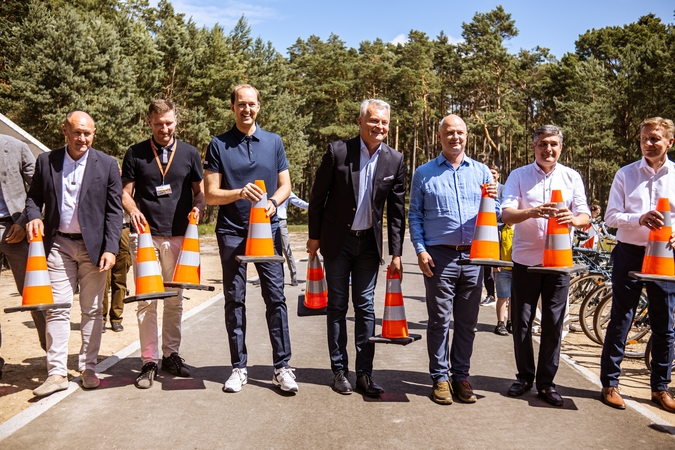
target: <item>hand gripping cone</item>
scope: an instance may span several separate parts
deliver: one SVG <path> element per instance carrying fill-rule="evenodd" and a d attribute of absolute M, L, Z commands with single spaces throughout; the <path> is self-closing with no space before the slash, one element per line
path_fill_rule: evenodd
<path fill-rule="evenodd" d="M 306 290 L 304 295 L 301 294 L 298 299 L 298 316 L 326 315 L 327 311 L 328 297 L 328 291 L 323 269 L 320 259 L 317 253 L 310 253 L 308 260 Z"/>
<path fill-rule="evenodd" d="M 413 334 L 409 334 L 401 288 L 401 281 L 399 273 L 391 274 L 391 268 L 387 269 L 387 279 L 384 314 L 382 322 L 382 334 L 371 338 L 370 337 L 369 342 L 374 343 L 389 343 L 402 345 L 406 345 L 421 338 L 421 335 Z"/>
<path fill-rule="evenodd" d="M 200 284 L 200 256 L 199 235 L 195 213 L 190 213 L 189 222 L 174 272 L 172 282 L 164 282 L 164 287 L 212 291 L 216 289 L 214 286 L 204 285 Z"/>
<path fill-rule="evenodd" d="M 565 224 L 559 224 L 556 217 L 550 217 L 547 224 L 546 239 L 543 257 L 543 262 L 542 267 L 532 267 L 528 268 L 528 272 L 559 273 L 566 273 L 570 274 L 580 272 L 586 270 L 586 266 L 580 265 L 575 265 L 573 260 L 570 235 L 569 226 Z M 552 190 L 551 203 L 556 203 L 556 207 L 560 209 L 565 207 L 561 190 Z"/>
<path fill-rule="evenodd" d="M 263 191 L 262 199 L 251 207 L 248 234 L 246 245 L 245 255 L 235 257 L 238 261 L 243 263 L 254 262 L 284 262 L 283 256 L 275 255 L 274 245 L 270 221 L 270 218 L 266 216 L 267 196 L 264 180 L 255 180 L 255 184 Z"/>
<path fill-rule="evenodd" d="M 499 236 L 497 222 L 495 200 L 487 193 L 487 183 L 482 186 L 482 196 L 476 221 L 475 230 L 471 246 L 469 259 L 462 259 L 457 262 L 461 265 L 475 265 L 505 267 L 512 267 L 513 263 L 509 261 L 504 261 L 500 260 L 499 246 Z"/>
<path fill-rule="evenodd" d="M 123 303 L 129 303 L 139 301 L 162 299 L 179 295 L 173 291 L 165 292 L 163 281 L 152 238 L 149 225 L 147 223 L 144 228 L 138 235 L 138 245 L 136 257 L 136 278 L 135 283 L 136 287 L 135 296 L 125 298 Z"/>
<path fill-rule="evenodd" d="M 658 198 L 656 210 L 660 212 L 663 216 L 664 225 L 659 229 L 652 229 L 650 230 L 641 272 L 630 272 L 629 274 L 635 278 L 645 281 L 675 281 L 675 261 L 672 249 L 669 242 L 672 233 L 671 212 L 669 198 Z"/>
<path fill-rule="evenodd" d="M 3 309 L 5 313 L 24 311 L 44 310 L 56 308 L 69 308 L 71 303 L 54 303 L 53 296 L 43 241 L 41 233 L 36 236 L 29 236 L 29 251 L 27 260 L 26 271 L 22 296 L 22 305 L 18 307 L 11 307 Z"/>

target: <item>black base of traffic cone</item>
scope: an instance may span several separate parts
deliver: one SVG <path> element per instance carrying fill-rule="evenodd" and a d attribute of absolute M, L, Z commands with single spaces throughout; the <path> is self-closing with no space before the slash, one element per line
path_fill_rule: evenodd
<path fill-rule="evenodd" d="M 584 265 L 575 265 L 571 267 L 550 267 L 536 266 L 528 267 L 528 272 L 533 273 L 556 274 L 566 274 L 570 275 L 574 274 L 587 272 L 589 270 L 588 266 Z"/>
<path fill-rule="evenodd" d="M 4 309 L 4 313 L 9 313 L 27 311 L 42 311 L 51 309 L 62 308 L 67 308 L 71 307 L 71 303 L 53 303 L 51 304 L 29 305 L 24 305 L 16 307 L 9 307 Z"/>
<path fill-rule="evenodd" d="M 404 346 L 421 339 L 422 336 L 418 334 L 409 334 L 409 336 L 404 338 L 386 338 L 381 335 L 377 335 L 373 337 L 369 338 L 369 342 L 374 344 L 378 343 L 391 344 L 402 345 Z"/>
<path fill-rule="evenodd" d="M 164 282 L 163 284 L 165 288 L 178 288 L 182 289 L 195 290 L 214 291 L 216 287 L 207 285 L 183 283 L 171 282 Z"/>
<path fill-rule="evenodd" d="M 651 274 L 646 274 L 639 272 L 635 271 L 631 271 L 627 274 L 633 278 L 643 282 L 645 281 L 656 282 L 675 282 L 675 277 L 659 275 Z"/>
<path fill-rule="evenodd" d="M 513 262 L 509 261 L 496 260 L 492 259 L 474 258 L 468 258 L 466 259 L 461 259 L 457 261 L 457 265 L 463 266 L 464 265 L 476 265 L 480 266 L 503 267 L 513 267 Z"/>
<path fill-rule="evenodd" d="M 178 296 L 178 293 L 172 291 L 167 292 L 162 292 L 143 294 L 135 296 L 125 298 L 123 301 L 125 304 L 139 301 L 156 300 L 163 299 L 171 297 Z"/>
<path fill-rule="evenodd" d="M 300 294 L 298 297 L 297 315 L 300 317 L 315 316 L 323 316 L 327 315 L 327 307 L 316 309 L 309 308 L 304 305 L 305 294 Z"/>

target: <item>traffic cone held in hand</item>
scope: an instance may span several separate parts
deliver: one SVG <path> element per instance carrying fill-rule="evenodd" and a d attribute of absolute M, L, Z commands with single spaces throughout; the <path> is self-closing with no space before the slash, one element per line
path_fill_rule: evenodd
<path fill-rule="evenodd" d="M 656 210 L 660 212 L 663 216 L 664 225 L 659 229 L 651 229 L 649 233 L 649 238 L 646 249 L 641 272 L 643 274 L 663 276 L 671 277 L 675 276 L 675 261 L 673 258 L 673 250 L 669 243 L 672 232 L 671 215 L 670 203 L 668 198 L 658 198 Z"/>
<path fill-rule="evenodd" d="M 284 257 L 275 254 L 274 245 L 270 220 L 267 216 L 266 211 L 268 201 L 264 180 L 255 180 L 255 183 L 263 192 L 262 198 L 256 204 L 251 207 L 250 214 L 248 234 L 246 245 L 245 255 L 235 257 L 239 262 L 284 262 Z"/>
<path fill-rule="evenodd" d="M 398 338 L 408 338 L 408 327 L 405 313 L 405 309 L 402 295 L 400 275 L 397 273 L 392 276 L 390 267 L 387 272 L 385 303 L 384 314 L 382 324 L 382 337 L 391 339 Z"/>
<path fill-rule="evenodd" d="M 311 309 L 319 309 L 326 308 L 328 303 L 328 291 L 323 269 L 322 265 L 317 253 L 309 253 L 307 273 L 306 289 L 304 301 L 304 306 Z"/>
<path fill-rule="evenodd" d="M 200 256 L 199 233 L 197 225 L 197 219 L 195 213 L 191 212 L 189 216 L 189 223 L 182 243 L 180 252 L 171 282 L 165 282 L 163 287 L 169 287 L 213 291 L 216 287 L 200 284 Z"/>
<path fill-rule="evenodd" d="M 571 245 L 569 226 L 565 224 L 559 224 L 556 217 L 552 217 L 548 219 L 543 260 L 543 267 L 561 268 L 574 266 Z M 556 203 L 559 209 L 565 207 L 561 190 L 552 190 L 551 203 Z"/>
<path fill-rule="evenodd" d="M 163 281 L 152 238 L 150 231 L 150 226 L 146 223 L 142 230 L 138 234 L 138 241 L 135 272 L 136 276 L 135 284 L 136 286 L 135 296 L 125 298 L 123 303 L 130 303 L 136 301 L 141 301 L 159 299 L 176 296 L 177 292 L 165 292 Z"/>
<path fill-rule="evenodd" d="M 63 303 L 55 304 L 53 300 L 53 296 L 43 241 L 41 232 L 36 236 L 26 235 L 29 242 L 29 248 L 22 297 L 22 306 L 6 308 L 3 310 L 7 313 L 22 311 L 41 310 L 70 307 L 70 303 Z"/>

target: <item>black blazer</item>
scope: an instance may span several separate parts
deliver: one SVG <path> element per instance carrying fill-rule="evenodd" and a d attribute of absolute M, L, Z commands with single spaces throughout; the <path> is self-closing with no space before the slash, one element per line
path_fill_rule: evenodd
<path fill-rule="evenodd" d="M 338 257 L 349 234 L 356 212 L 360 165 L 360 136 L 352 139 L 333 142 L 329 146 L 316 173 L 309 200 L 309 238 L 320 240 L 321 253 L 328 261 Z M 389 255 L 402 255 L 402 248 L 405 229 L 404 203 L 405 195 L 405 176 L 403 155 L 387 145 L 382 144 L 373 185 L 373 210 L 372 221 L 380 259 L 382 259 L 382 221 L 385 200 L 387 204 Z"/>
<path fill-rule="evenodd" d="M 118 253 L 123 221 L 123 212 L 121 199 L 122 185 L 117 160 L 90 147 L 80 191 L 78 211 L 78 218 L 84 242 L 92 263 L 97 267 L 104 252 Z M 65 152 L 65 147 L 38 155 L 35 171 L 26 201 L 26 213 L 29 221 L 42 217 L 41 211 L 44 204 L 44 216 L 45 234 L 44 239 L 45 253 L 49 254 L 59 226 L 62 197 L 62 175 Z"/>

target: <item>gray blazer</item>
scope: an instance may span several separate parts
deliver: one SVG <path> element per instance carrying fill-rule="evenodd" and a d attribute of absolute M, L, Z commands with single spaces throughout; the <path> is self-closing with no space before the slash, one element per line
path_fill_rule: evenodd
<path fill-rule="evenodd" d="M 18 139 L 5 135 L 0 135 L 0 186 L 2 190 L 2 195 L 14 222 L 19 225 L 24 226 L 28 222 L 24 213 L 27 189 L 30 184 L 35 170 L 35 159 L 27 145 Z"/>

